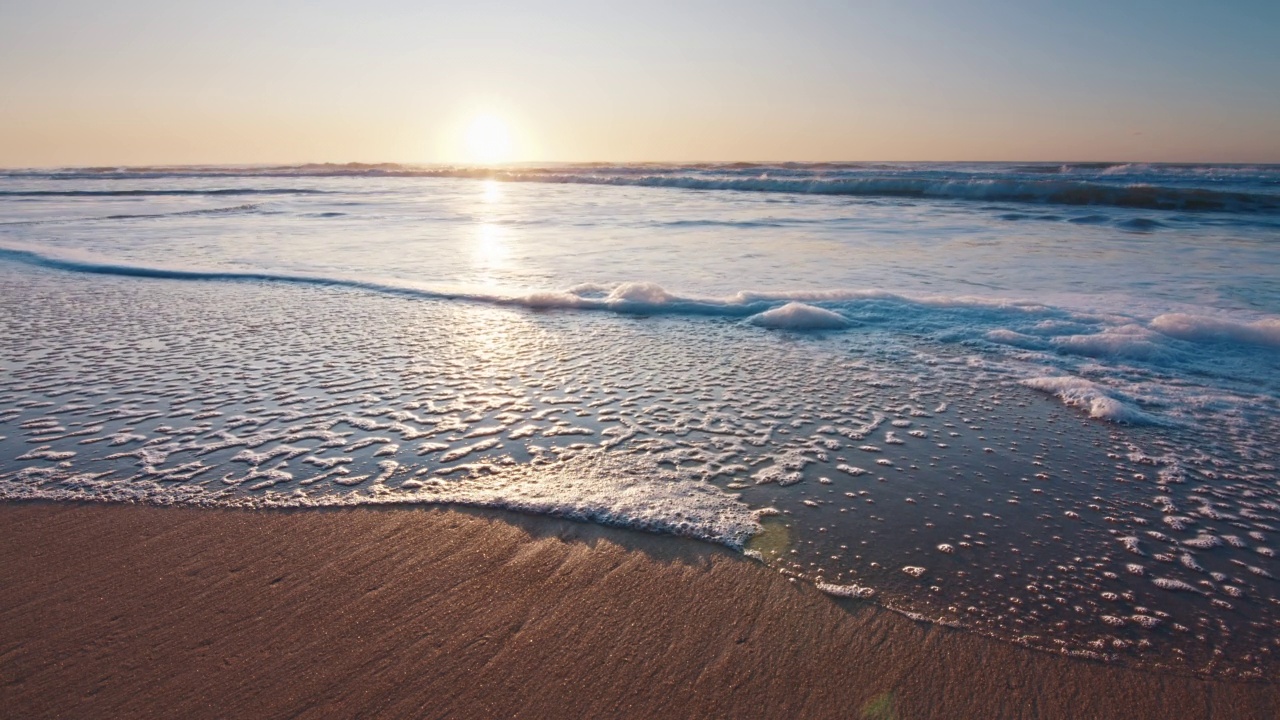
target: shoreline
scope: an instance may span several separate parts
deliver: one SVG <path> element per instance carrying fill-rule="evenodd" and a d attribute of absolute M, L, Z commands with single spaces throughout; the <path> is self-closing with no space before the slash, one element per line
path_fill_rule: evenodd
<path fill-rule="evenodd" d="M 1060 717 L 1274 717 L 1280 710 L 1280 686 L 1263 682 L 1217 681 L 1056 656 L 970 633 L 914 621 L 871 603 L 838 600 L 719 546 L 566 520 L 452 506 L 274 511 L 4 501 L 0 520 L 0 704 L 11 717 L 150 716 L 154 717 L 419 716 Z"/>

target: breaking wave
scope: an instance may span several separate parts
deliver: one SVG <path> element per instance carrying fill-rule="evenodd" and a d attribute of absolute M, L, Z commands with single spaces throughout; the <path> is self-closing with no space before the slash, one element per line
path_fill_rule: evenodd
<path fill-rule="evenodd" d="M 1049 337 L 1037 337 L 1003 329 L 990 330 L 981 337 L 996 344 L 1036 350 L 1055 349 L 1075 355 L 1137 359 L 1158 359 L 1174 351 L 1164 343 L 1170 340 L 1192 343 L 1226 343 L 1280 349 L 1280 318 L 1269 317 L 1249 323 L 1180 313 L 1159 315 L 1148 322 L 1101 326 L 1085 316 L 1083 326 L 1070 311 L 1028 301 L 995 297 L 940 295 L 907 295 L 878 289 L 771 291 L 742 290 L 724 297 L 676 294 L 653 282 L 633 281 L 609 285 L 584 283 L 562 290 L 523 292 L 490 292 L 432 287 L 396 278 L 375 279 L 260 269 L 244 270 L 173 267 L 140 264 L 99 257 L 90 254 L 19 245 L 0 245 L 0 259 L 62 271 L 154 279 L 305 284 L 420 297 L 424 299 L 464 301 L 532 309 L 600 310 L 628 314 L 672 314 L 747 317 L 758 327 L 795 330 L 842 329 L 858 326 L 854 303 L 878 302 L 932 309 L 993 311 L 1009 316 L 1059 318 L 1040 321 L 1036 327 L 1066 329 Z M 832 307 L 816 307 L 810 303 L 822 303 Z"/>
<path fill-rule="evenodd" d="M 262 167 L 93 168 L 52 171 L 8 171 L 4 176 L 39 179 L 142 179 L 212 177 L 297 178 L 352 177 L 427 177 L 487 179 L 508 182 L 530 182 L 848 196 L 1118 207 L 1169 211 L 1280 213 L 1280 167 L 1263 165 L 1157 165 L 1114 163 L 1038 164 L 879 164 L 858 163 L 596 164 L 483 167 L 350 163 Z M 248 189 L 33 190 L 9 191 L 2 194 L 40 196 L 319 193 L 323 190 L 299 188 Z"/>
<path fill-rule="evenodd" d="M 935 307 L 1000 309 L 1021 312 L 1042 312 L 1050 309 L 1040 304 L 1006 299 L 965 296 L 907 296 L 883 290 L 743 291 L 720 297 L 675 294 L 652 282 L 637 281 L 608 285 L 585 283 L 562 290 L 548 290 L 523 293 L 482 292 L 434 288 L 399 279 L 373 279 L 282 271 L 187 268 L 137 264 L 80 253 L 17 245 L 0 245 L 0 259 L 51 269 L 92 274 L 173 280 L 269 282 L 338 287 L 440 300 L 456 300 L 533 309 L 601 310 L 634 314 L 676 314 L 744 317 L 765 314 L 755 323 L 765 327 L 808 329 L 837 327 L 835 313 L 799 303 L 835 303 L 876 300 Z"/>

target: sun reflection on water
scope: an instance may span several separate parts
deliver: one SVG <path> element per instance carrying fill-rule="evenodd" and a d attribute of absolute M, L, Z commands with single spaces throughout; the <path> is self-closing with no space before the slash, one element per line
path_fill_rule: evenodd
<path fill-rule="evenodd" d="M 483 198 L 483 202 L 487 204 L 493 204 L 502 200 L 502 187 L 499 181 L 490 179 L 483 182 L 484 191 Z"/>
<path fill-rule="evenodd" d="M 482 182 L 482 193 L 479 199 L 480 204 L 477 209 L 478 221 L 471 242 L 471 262 L 480 282 L 486 285 L 498 285 L 498 275 L 507 268 L 509 253 L 510 229 L 499 221 L 500 204 L 503 198 L 501 183 L 493 179 Z"/>
<path fill-rule="evenodd" d="M 472 251 L 473 264 L 478 271 L 485 275 L 504 269 L 508 255 L 507 240 L 508 230 L 500 224 L 489 222 L 482 222 L 477 226 Z M 491 282 L 497 278 L 489 278 Z"/>

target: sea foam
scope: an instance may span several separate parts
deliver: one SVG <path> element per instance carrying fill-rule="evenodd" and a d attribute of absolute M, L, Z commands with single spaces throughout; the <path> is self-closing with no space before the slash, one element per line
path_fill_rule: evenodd
<path fill-rule="evenodd" d="M 1280 348 L 1280 318 L 1268 318 L 1249 323 L 1238 322 L 1216 318 L 1176 313 L 1161 315 L 1153 319 L 1150 324 L 1151 328 L 1164 335 L 1175 338 L 1195 342 L 1224 342 L 1247 343 L 1271 347 Z"/>
<path fill-rule="evenodd" d="M 749 321 L 762 327 L 778 329 L 805 330 L 842 329 L 849 326 L 848 320 L 838 313 L 815 306 L 793 301 L 774 309 L 752 316 Z"/>

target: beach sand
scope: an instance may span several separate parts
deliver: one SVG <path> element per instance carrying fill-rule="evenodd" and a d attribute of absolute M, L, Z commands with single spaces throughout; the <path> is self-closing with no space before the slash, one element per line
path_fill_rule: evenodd
<path fill-rule="evenodd" d="M 7 502 L 0 507 L 0 710 L 4 717 L 392 717 L 1273 718 L 1280 714 L 1280 687 L 1262 683 L 1224 683 L 1066 658 L 908 619 L 865 602 L 836 600 L 725 549 L 689 541 L 510 513 L 439 507 L 277 512 Z"/>

